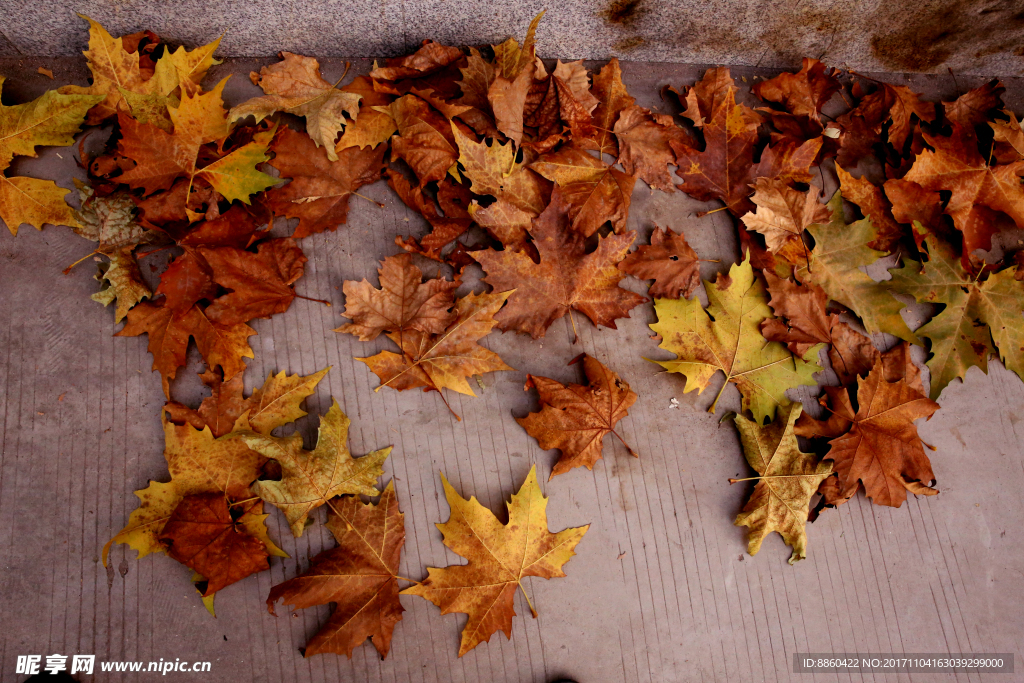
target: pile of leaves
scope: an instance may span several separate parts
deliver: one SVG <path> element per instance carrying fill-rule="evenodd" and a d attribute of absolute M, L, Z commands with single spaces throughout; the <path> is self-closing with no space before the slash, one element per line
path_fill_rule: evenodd
<path fill-rule="evenodd" d="M 620 286 L 627 275 L 650 281 L 657 341 L 674 359 L 656 361 L 689 391 L 718 386 L 711 412 L 729 383 L 739 390 L 742 411 L 733 418 L 747 460 L 758 482 L 734 523 L 748 527 L 751 556 L 774 530 L 792 547 L 791 564 L 807 555 L 806 521 L 824 507 L 840 506 L 862 489 L 874 504 L 899 507 L 909 493 L 933 496 L 936 476 L 914 423 L 935 413 L 943 388 L 996 355 L 1013 373 L 1024 374 L 1024 251 L 1008 252 L 1024 222 L 1024 133 L 994 80 L 949 102 L 929 103 L 905 87 L 838 73 L 815 59 L 750 88 L 763 106 L 745 105 L 727 68 L 710 68 L 699 82 L 663 93 L 671 114 L 639 107 L 624 86 L 617 59 L 590 73 L 581 62 L 543 62 L 534 52 L 540 14 L 522 40 L 465 50 L 427 41 L 412 55 L 388 60 L 340 87 L 324 79 L 314 58 L 288 53 L 250 78 L 265 94 L 226 111 L 221 95 L 225 82 L 203 89 L 217 44 L 176 50 L 149 31 L 115 39 L 89 19 L 91 87 L 65 86 L 30 103 L 0 107 L 2 167 L 43 145 L 69 145 L 82 124 L 113 129 L 102 154 L 79 158 L 89 174 L 73 210 L 53 182 L 2 175 L 0 216 L 9 227 L 63 223 L 97 244 L 101 304 L 115 303 L 120 336 L 146 334 L 168 401 L 161 414 L 170 482 L 150 482 L 124 529 L 107 544 L 126 543 L 143 555 L 162 551 L 188 567 L 209 609 L 214 594 L 284 554 L 266 534 L 264 503 L 280 509 L 297 537 L 324 506 L 337 546 L 313 558 L 306 572 L 271 589 L 267 606 L 336 604 L 332 616 L 304 651 L 348 654 L 369 638 L 383 657 L 401 613 L 399 581 L 443 610 L 468 613 L 460 657 L 501 629 L 510 638 L 514 596 L 525 576 L 558 577 L 588 527 L 550 533 L 534 469 L 508 505 L 508 524 L 443 481 L 452 517 L 440 526 L 446 545 L 470 561 L 414 580 L 397 575 L 405 531 L 394 482 L 377 490 L 390 447 L 354 459 L 346 446 L 349 422 L 336 402 L 322 418 L 315 449 L 305 451 L 301 435 L 274 435 L 304 414 L 301 404 L 324 375 L 272 375 L 248 398 L 241 389 L 252 320 L 288 310 L 305 265 L 301 239 L 345 224 L 351 195 L 381 179 L 431 226 L 428 234 L 395 239 L 404 253 L 381 260 L 378 283 L 345 281 L 345 323 L 336 330 L 369 342 L 384 333 L 397 349 L 361 359 L 386 388 L 473 395 L 468 377 L 513 369 L 479 342 L 495 328 L 539 340 L 560 317 L 610 328 L 648 299 Z M 527 375 L 526 391 L 537 391 L 541 410 L 515 420 L 544 448 L 561 451 L 550 476 L 593 465 L 638 397 L 617 374 L 586 353 L 578 356 L 586 385 Z M 701 282 L 699 257 L 680 233 L 661 227 L 631 253 L 637 235 L 626 227 L 636 182 L 716 203 L 734 219 L 743 257 L 711 281 Z M 192 338 L 202 356 L 210 395 L 195 409 L 172 400 L 173 382 Z M 154 292 L 146 285 L 137 259 L 164 248 L 175 254 Z M 786 392 L 828 379 L 815 420 Z M 902 313 L 912 303 L 935 304 L 933 318 L 914 331 Z M 480 272 L 488 291 L 455 296 L 469 272 Z M 928 349 L 929 390 L 910 354 L 914 344 Z M 820 187 L 839 184 L 826 204 Z"/>

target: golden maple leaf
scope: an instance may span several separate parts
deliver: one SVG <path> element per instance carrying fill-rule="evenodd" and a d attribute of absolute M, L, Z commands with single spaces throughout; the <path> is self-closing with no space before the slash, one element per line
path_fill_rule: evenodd
<path fill-rule="evenodd" d="M 383 474 L 382 464 L 391 452 L 391 446 L 371 452 L 364 457 L 353 458 L 348 449 L 348 429 L 351 423 L 336 401 L 332 401 L 332 406 L 320 421 L 316 448 L 312 451 L 304 451 L 302 434 L 296 433 L 282 438 L 246 431 L 235 433 L 249 448 L 280 464 L 282 475 L 279 480 L 258 481 L 252 486 L 255 493 L 284 512 L 294 536 L 301 537 L 309 513 L 335 496 L 350 495 L 379 496 L 374 482 Z"/>
<path fill-rule="evenodd" d="M 735 383 L 741 393 L 743 409 L 750 409 L 759 425 L 776 414 L 776 407 L 790 404 L 785 391 L 799 385 L 816 385 L 812 375 L 820 369 L 817 365 L 792 355 L 784 345 L 766 340 L 760 332 L 761 322 L 773 317 L 768 305 L 768 295 L 761 281 L 755 278 L 749 260 L 731 267 L 728 275 L 722 274 L 715 283 L 705 282 L 709 303 L 706 312 L 698 299 L 655 299 L 658 322 L 650 326 L 662 339 L 660 347 L 677 355 L 676 359 L 656 362 L 670 372 L 682 373 L 686 378 L 684 393 L 697 389 L 701 393 L 720 370 L 726 379 L 709 410 L 713 413 L 721 393 L 729 382 Z M 817 348 L 804 357 L 817 358 Z"/>
<path fill-rule="evenodd" d="M 444 614 L 455 612 L 467 613 L 469 618 L 463 630 L 459 653 L 460 658 L 500 629 L 511 639 L 514 595 L 525 577 L 536 576 L 547 579 L 566 576 L 561 567 L 575 555 L 574 549 L 590 526 L 569 528 L 557 533 L 549 532 L 546 511 L 547 500 L 541 492 L 533 465 L 524 483 L 508 505 L 508 524 L 502 524 L 492 512 L 484 507 L 473 497 L 468 500 L 461 497 L 442 474 L 442 479 L 451 514 L 448 522 L 436 525 L 444 535 L 445 545 L 470 560 L 468 564 L 428 569 L 428 577 L 422 582 L 406 589 L 401 593 L 421 596 L 439 606 Z M 532 616 L 538 616 L 531 603 Z"/>
<path fill-rule="evenodd" d="M 794 426 L 802 411 L 802 404 L 794 403 L 780 408 L 775 420 L 767 425 L 762 425 L 737 414 L 734 418 L 747 461 L 758 474 L 756 486 L 743 510 L 735 520 L 736 526 L 749 526 L 748 553 L 752 556 L 757 554 L 764 539 L 774 530 L 793 548 L 790 564 L 806 557 L 806 525 L 811 497 L 815 494 L 823 478 L 831 474 L 832 466 L 822 462 L 812 453 L 802 453 L 797 442 Z"/>
<path fill-rule="evenodd" d="M 318 147 L 325 147 L 329 160 L 334 161 L 338 159 L 335 149 L 336 139 L 346 124 L 345 113 L 353 120 L 357 120 L 361 95 L 337 88 L 320 75 L 319 64 L 316 59 L 282 51 L 283 61 L 263 68 L 258 74 L 254 72 L 250 75 L 251 81 L 262 88 L 267 95 L 251 99 L 230 109 L 228 121 L 233 122 L 251 115 L 258 122 L 279 110 L 306 118 L 307 132 Z"/>
<path fill-rule="evenodd" d="M 37 156 L 36 146 L 64 146 L 72 144 L 88 110 L 103 98 L 99 96 L 64 94 L 51 90 L 31 102 L 10 106 L 0 104 L 0 217 L 14 236 L 21 224 L 28 224 L 40 230 L 45 223 L 65 225 L 75 228 L 83 227 L 63 198 L 70 190 L 57 186 L 53 181 L 24 177 L 8 177 L 5 171 L 15 156 Z M 0 75 L 0 90 L 5 79 Z"/>

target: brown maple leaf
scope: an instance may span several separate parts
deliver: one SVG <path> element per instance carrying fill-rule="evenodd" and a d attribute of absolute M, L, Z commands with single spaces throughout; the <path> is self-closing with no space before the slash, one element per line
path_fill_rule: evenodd
<path fill-rule="evenodd" d="M 367 281 L 345 281 L 342 288 L 346 298 L 345 317 L 353 320 L 334 331 L 356 335 L 362 341 L 371 341 L 383 332 L 394 332 L 413 329 L 430 334 L 440 334 L 448 327 L 455 315 L 451 310 L 454 305 L 453 293 L 460 283 L 439 278 L 432 278 L 423 283 L 423 272 L 413 262 L 410 253 L 385 258 L 378 272 L 381 289 L 376 289 Z"/>
<path fill-rule="evenodd" d="M 622 110 L 614 128 L 615 135 L 619 145 L 618 159 L 626 173 L 638 176 L 653 188 L 668 192 L 675 192 L 675 183 L 667 166 L 675 163 L 675 156 L 670 145 L 673 140 L 686 145 L 690 137 L 676 125 L 670 115 L 655 113 L 645 108 L 634 105 Z"/>
<path fill-rule="evenodd" d="M 860 208 L 862 215 L 870 219 L 877 232 L 877 238 L 868 246 L 882 252 L 895 252 L 906 231 L 893 215 L 892 205 L 883 192 L 882 188 L 869 181 L 866 176 L 854 177 L 837 163 L 836 170 L 840 182 L 842 197 Z"/>
<path fill-rule="evenodd" d="M 669 229 L 656 227 L 651 236 L 650 245 L 643 245 L 628 255 L 617 265 L 620 270 L 640 279 L 652 279 L 656 281 L 649 288 L 650 296 L 660 298 L 690 298 L 700 285 L 699 259 L 696 253 L 687 243 L 682 233 L 677 233 Z"/>
<path fill-rule="evenodd" d="M 823 129 L 819 115 L 823 107 L 842 86 L 834 75 L 834 71 L 816 59 L 804 57 L 800 71 L 796 73 L 783 73 L 771 79 L 755 83 L 751 88 L 752 92 L 763 100 L 780 105 L 784 111 L 767 108 L 757 110 L 768 116 L 775 128 L 785 135 L 800 139 L 816 137 Z"/>
<path fill-rule="evenodd" d="M 1003 107 L 1001 95 L 1005 92 L 1005 88 L 998 79 L 994 79 L 961 95 L 954 102 L 943 102 L 943 108 L 946 119 L 963 127 L 968 128 L 991 121 L 995 112 Z"/>
<path fill-rule="evenodd" d="M 435 335 L 412 329 L 391 332 L 386 336 L 398 345 L 402 353 L 383 351 L 371 357 L 357 359 L 364 363 L 379 377 L 381 384 L 376 390 L 388 386 L 400 391 L 421 387 L 439 392 L 445 388 L 470 396 L 476 396 L 467 381 L 468 376 L 512 369 L 497 354 L 481 346 L 478 341 L 489 333 L 495 324 L 494 315 L 513 292 L 508 291 L 479 295 L 471 294 L 456 301 L 455 318 L 441 334 Z"/>
<path fill-rule="evenodd" d="M 509 250 L 498 252 L 490 250 L 470 252 L 487 273 L 483 279 L 497 291 L 515 289 L 516 293 L 496 317 L 500 329 L 517 331 L 538 338 L 543 336 L 550 325 L 573 309 L 583 313 L 597 325 L 615 328 L 615 319 L 628 316 L 630 309 L 648 299 L 620 287 L 619 282 L 626 275 L 615 266 L 624 256 L 635 238 L 634 232 L 600 238 L 595 252 L 586 253 L 585 242 L 569 225 L 569 207 L 556 187 L 548 208 L 533 221 L 532 236 L 541 261 L 537 264 L 526 254 Z"/>
<path fill-rule="evenodd" d="M 274 604 L 281 600 L 297 609 L 336 603 L 331 617 L 306 644 L 304 657 L 327 652 L 351 656 L 354 649 L 370 638 L 382 658 L 386 658 L 390 648 L 392 633 L 404 610 L 400 603 L 397 576 L 401 553 L 405 540 L 404 515 L 400 512 L 393 481 L 388 484 L 377 504 L 363 503 L 358 497 L 346 496 L 332 500 L 326 525 L 339 545 L 314 556 L 307 572 L 273 587 L 267 599 L 268 610 L 275 615 Z"/>
<path fill-rule="evenodd" d="M 431 232 L 420 239 L 396 237 L 394 242 L 407 251 L 419 254 L 438 261 L 444 261 L 443 250 L 472 226 L 473 222 L 470 212 L 472 196 L 465 186 L 454 182 L 447 177 L 439 181 L 436 195 L 437 203 L 424 193 L 422 186 L 414 185 L 400 173 L 392 169 L 387 172 L 388 184 L 408 207 L 421 214 L 431 226 Z M 443 213 L 437 209 L 439 203 Z"/>
<path fill-rule="evenodd" d="M 169 381 L 175 377 L 177 369 L 185 364 L 189 337 L 193 338 L 208 367 L 222 366 L 225 379 L 229 379 L 245 369 L 244 358 L 254 358 L 253 353 L 247 341 L 248 337 L 256 334 L 255 330 L 243 323 L 225 324 L 212 320 L 205 311 L 195 306 L 178 315 L 160 299 L 157 303 L 141 302 L 129 311 L 126 325 L 114 336 L 137 336 L 147 332 L 149 336 L 148 348 L 154 359 L 152 369 L 161 373 L 165 395 L 169 396 Z"/>
<path fill-rule="evenodd" d="M 459 161 L 471 183 L 471 192 L 482 195 L 491 195 L 535 216 L 543 211 L 550 196 L 550 182 L 524 165 L 516 162 L 516 152 L 512 148 L 512 143 L 499 144 L 496 140 L 489 145 L 484 141 L 478 142 L 452 123 L 452 132 L 457 143 L 459 152 Z"/>
<path fill-rule="evenodd" d="M 835 120 L 841 132 L 838 162 L 844 166 L 852 168 L 859 160 L 871 152 L 873 146 L 879 144 L 885 123 L 889 124 L 887 131 L 889 142 L 899 154 L 903 153 L 907 141 L 917 129 L 920 122 L 932 122 L 935 118 L 935 103 L 921 101 L 918 95 L 905 86 L 894 86 L 880 82 L 876 90 L 862 97 L 855 108 Z M 860 90 L 859 83 L 854 89 L 855 96 Z"/>
<path fill-rule="evenodd" d="M 913 421 L 922 417 L 929 418 L 940 406 L 905 381 L 887 382 L 880 361 L 866 377 L 858 380 L 857 400 L 860 408 L 855 412 L 847 390 L 835 388 L 828 393 L 830 402 L 823 398 L 822 403 L 832 414 L 826 423 L 803 416 L 797 425 L 797 434 L 804 437 L 829 436 L 831 448 L 825 458 L 833 461 L 838 480 L 829 504 L 840 504 L 855 495 L 861 484 L 875 504 L 899 507 L 906 498 L 907 491 L 920 495 L 933 495 L 938 492 L 929 486 L 935 476 Z"/>
<path fill-rule="evenodd" d="M 817 188 L 811 188 L 805 192 L 794 190 L 782 179 L 761 177 L 756 180 L 755 191 L 752 201 L 757 207 L 755 212 L 748 213 L 741 218 L 747 228 L 764 235 L 768 250 L 794 265 L 807 263 L 808 251 L 803 234 L 809 225 L 828 222 L 830 213 L 826 205 L 820 202 Z"/>
<path fill-rule="evenodd" d="M 442 69 L 459 60 L 464 55 L 460 49 L 439 44 L 430 40 L 424 40 L 418 50 L 413 54 L 398 58 L 387 59 L 384 66 L 374 69 L 368 76 L 373 79 L 393 81 L 406 78 L 416 78 L 426 76 Z"/>
<path fill-rule="evenodd" d="M 444 178 L 450 168 L 459 160 L 459 150 L 452 132 L 453 124 L 420 98 L 410 94 L 395 100 L 391 105 L 391 112 L 398 126 L 399 136 L 392 138 L 392 153 L 407 162 L 417 175 L 421 185 Z"/>
<path fill-rule="evenodd" d="M 524 113 L 528 92 L 533 82 L 535 68 L 532 56 L 523 67 L 519 68 L 515 76 L 508 77 L 499 71 L 488 89 L 487 96 L 497 127 L 508 139 L 513 141 L 517 148 L 521 145 L 523 137 Z"/>
<path fill-rule="evenodd" d="M 219 437 L 238 429 L 250 429 L 268 435 L 274 428 L 295 420 L 308 414 L 300 406 L 330 369 L 329 367 L 308 376 L 295 375 L 287 376 L 283 371 L 275 375 L 270 373 L 261 387 L 255 389 L 247 399 L 243 396 L 242 374 L 237 375 L 225 382 L 222 374 L 211 368 L 198 376 L 211 391 L 211 395 L 203 399 L 197 410 L 175 401 L 167 403 L 164 407 L 170 421 L 178 425 L 189 424 L 198 431 L 209 427 L 214 437 Z M 244 413 L 246 422 L 238 427 L 238 420 Z"/>
<path fill-rule="evenodd" d="M 260 317 L 268 317 L 287 310 L 296 295 L 292 285 L 303 273 L 307 258 L 291 238 L 279 238 L 261 243 L 256 253 L 228 247 L 212 249 L 200 247 L 199 252 L 211 266 L 214 282 L 232 291 L 213 301 L 206 312 L 210 319 L 222 325 L 235 325 Z"/>
<path fill-rule="evenodd" d="M 684 182 L 677 187 L 700 201 L 720 198 L 734 215 L 741 215 L 749 209 L 750 184 L 753 180 L 752 173 L 754 148 L 758 138 L 757 131 L 762 119 L 755 111 L 735 101 L 736 88 L 727 68 L 708 69 L 702 80 L 687 91 L 686 100 L 689 107 L 684 114 L 700 125 L 704 138 L 704 151 L 698 151 L 688 142 L 673 139 L 670 144 L 676 156 L 677 172 Z"/>
<path fill-rule="evenodd" d="M 212 276 L 212 270 L 206 260 L 193 249 L 187 249 L 184 253 L 176 258 L 160 276 L 161 282 L 155 294 L 166 296 L 164 306 L 171 309 L 177 315 L 182 315 L 202 299 L 212 299 L 216 297 L 217 289 Z"/>
<path fill-rule="evenodd" d="M 185 495 L 164 526 L 159 539 L 166 544 L 168 555 L 202 575 L 207 585 L 200 593 L 206 597 L 254 573 L 269 569 L 267 548 L 262 541 L 246 532 L 241 516 L 262 513 L 262 505 L 247 510 L 240 506 L 229 508 L 225 496 L 218 492 Z"/>
<path fill-rule="evenodd" d="M 257 217 L 258 211 L 252 211 L 256 208 L 255 204 L 250 207 L 234 204 L 224 213 L 191 226 L 186 233 L 175 239 L 180 247 L 231 247 L 246 249 L 265 235 L 266 231 L 261 231 L 257 229 L 267 221 Z"/>
<path fill-rule="evenodd" d="M 358 116 L 346 125 L 345 130 L 335 147 L 335 152 L 339 152 L 348 147 L 375 147 L 384 142 L 388 141 L 397 129 L 397 125 L 391 115 L 389 106 L 394 98 L 388 93 L 379 92 L 374 89 L 373 81 L 368 76 L 357 76 L 353 81 L 341 88 L 343 91 L 360 96 Z"/>
<path fill-rule="evenodd" d="M 622 81 L 621 69 L 617 58 L 612 58 L 593 79 L 592 96 L 599 102 L 592 112 L 594 131 L 593 137 L 584 138 L 576 141 L 585 148 L 598 151 L 602 155 L 609 154 L 615 157 L 619 154 L 618 145 L 614 135 L 615 126 L 621 112 L 635 103 L 635 99 L 629 95 Z"/>
<path fill-rule="evenodd" d="M 561 196 L 567 204 L 572 227 L 582 235 L 588 237 L 598 231 L 606 222 L 610 222 L 614 231 L 619 234 L 626 230 L 628 214 L 635 177 L 618 170 L 573 143 L 542 156 L 529 167 L 546 178 L 557 183 L 561 191 Z"/>
<path fill-rule="evenodd" d="M 588 385 L 572 384 L 564 385 L 550 378 L 528 375 L 524 390 L 535 388 L 538 393 L 541 410 L 516 420 L 539 444 L 543 450 L 559 449 L 562 454 L 552 469 L 551 477 L 585 465 L 590 471 L 601 457 L 604 437 L 609 433 L 614 434 L 634 457 L 639 457 L 615 430 L 616 424 L 628 415 L 628 409 L 638 398 L 625 381 L 594 358 L 583 353 L 582 361 Z M 581 361 L 579 356 L 570 365 Z"/>
<path fill-rule="evenodd" d="M 954 225 L 963 235 L 964 259 L 970 258 L 974 250 L 991 250 L 993 236 L 1003 228 L 996 212 L 1001 212 L 1010 218 L 1018 229 L 1024 229 L 1024 187 L 1021 183 L 1021 177 L 1024 173 L 1024 160 L 1004 165 L 990 166 L 978 151 L 976 139 L 954 124 L 953 136 L 947 138 L 924 134 L 924 139 L 934 150 L 922 150 L 904 180 L 915 182 L 926 190 L 951 192 L 943 212 L 952 217 Z"/>
<path fill-rule="evenodd" d="M 352 146 L 339 150 L 336 161 L 329 160 L 325 147 L 318 147 L 308 135 L 283 127 L 270 148 L 276 154 L 271 164 L 280 171 L 282 179 L 290 178 L 291 182 L 266 193 L 266 207 L 276 215 L 300 219 L 292 237 L 297 239 L 328 230 L 334 230 L 341 224 L 346 223 L 350 197 L 357 189 L 380 179 L 386 147 L 368 148 Z"/>

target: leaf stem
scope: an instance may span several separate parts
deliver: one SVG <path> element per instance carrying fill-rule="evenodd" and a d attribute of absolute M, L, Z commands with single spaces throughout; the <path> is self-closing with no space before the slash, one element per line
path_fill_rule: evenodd
<path fill-rule="evenodd" d="M 89 258 L 89 257 L 99 253 L 99 249 L 96 249 L 87 254 L 65 268 L 62 273 L 66 275 L 69 274 L 72 269 L 79 264 Z"/>
<path fill-rule="evenodd" d="M 355 191 L 352 191 L 351 194 L 355 196 L 359 197 L 376 205 L 380 208 L 385 208 L 385 204 Z"/>
<path fill-rule="evenodd" d="M 294 292 L 294 297 L 315 302 L 323 304 L 328 307 L 331 307 L 332 305 L 329 301 L 325 300 L 308 297 Z"/>
<path fill-rule="evenodd" d="M 531 612 L 531 614 L 534 619 L 538 618 L 538 613 L 534 607 L 531 601 L 529 596 L 520 580 L 518 583 L 519 587 L 523 594 L 527 602 Z"/>
<path fill-rule="evenodd" d="M 720 389 L 708 411 L 713 414 L 715 411 L 718 402 L 720 398 L 726 387 L 729 383 L 729 378 L 727 377 Z"/>

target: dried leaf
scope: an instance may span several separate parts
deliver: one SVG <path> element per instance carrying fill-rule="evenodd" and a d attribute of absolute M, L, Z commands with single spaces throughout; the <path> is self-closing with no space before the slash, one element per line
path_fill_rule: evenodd
<path fill-rule="evenodd" d="M 805 558 L 807 545 L 806 526 L 810 501 L 823 479 L 831 473 L 832 465 L 818 460 L 814 454 L 801 452 L 793 427 L 803 411 L 799 402 L 780 408 L 774 421 L 765 427 L 738 414 L 734 418 L 747 461 L 758 474 L 756 486 L 742 512 L 736 517 L 735 525 L 749 527 L 748 552 L 752 557 L 759 552 L 763 540 L 774 531 L 779 533 L 785 542 L 793 548 L 789 564 Z"/>
<path fill-rule="evenodd" d="M 282 61 L 262 68 L 257 75 L 254 71 L 250 77 L 254 84 L 259 85 L 266 95 L 262 97 L 254 98 L 232 108 L 228 115 L 229 122 L 234 122 L 252 115 L 256 122 L 279 111 L 305 117 L 307 133 L 317 147 L 323 147 L 329 160 L 338 161 L 334 143 L 346 124 L 345 113 L 352 119 L 356 119 L 359 112 L 360 95 L 337 89 L 320 75 L 319 64 L 316 59 L 287 52 L 281 52 Z"/>
<path fill-rule="evenodd" d="M 654 361 L 670 372 L 678 372 L 686 377 L 684 394 L 696 389 L 701 393 L 720 370 L 726 375 L 718 396 L 730 382 L 735 383 L 741 394 L 743 408 L 751 410 L 758 425 L 774 418 L 777 406 L 790 405 L 785 390 L 800 385 L 816 385 L 812 375 L 819 370 L 817 365 L 793 356 L 782 344 L 767 341 L 760 332 L 762 322 L 772 317 L 764 285 L 756 279 L 748 260 L 731 267 L 728 275 L 719 275 L 715 283 L 705 282 L 709 303 L 706 312 L 698 299 L 654 299 L 658 321 L 650 328 L 662 337 L 660 347 L 675 354 L 677 358 L 669 361 Z M 709 410 L 714 413 L 717 397 Z"/>
<path fill-rule="evenodd" d="M 640 279 L 655 279 L 648 292 L 652 297 L 667 298 L 691 297 L 700 284 L 699 260 L 695 251 L 690 247 L 681 233 L 676 233 L 670 229 L 656 227 L 651 236 L 650 245 L 642 245 L 636 251 L 629 254 L 618 265 L 618 269 Z"/>
<path fill-rule="evenodd" d="M 273 587 L 267 599 L 268 610 L 274 615 L 274 604 L 280 600 L 296 608 L 305 608 L 332 603 L 336 605 L 331 617 L 306 644 L 305 657 L 328 652 L 351 656 L 354 649 L 370 638 L 382 658 L 386 658 L 390 648 L 392 633 L 404 610 L 400 603 L 397 576 L 402 548 L 405 542 L 404 515 L 400 512 L 392 480 L 388 485 L 377 504 L 363 503 L 356 497 L 337 498 L 332 502 L 326 525 L 339 545 L 314 556 L 307 572 Z"/>
<path fill-rule="evenodd" d="M 939 492 L 928 485 L 935 479 L 914 421 L 922 417 L 929 418 L 940 406 L 903 381 L 889 382 L 884 379 L 882 366 L 878 363 L 865 379 L 858 379 L 857 399 L 860 407 L 855 414 L 845 389 L 832 392 L 831 410 L 835 418 L 849 424 L 848 431 L 830 440 L 831 449 L 825 457 L 833 461 L 838 480 L 834 495 L 826 501 L 830 504 L 841 504 L 856 494 L 861 484 L 875 504 L 900 507 L 908 490 L 919 495 L 933 495 Z M 825 425 L 804 415 L 796 429 L 797 435 L 811 437 L 819 435 L 817 424 Z M 834 421 L 824 429 L 830 432 L 837 426 Z"/>
<path fill-rule="evenodd" d="M 517 331 L 538 338 L 543 336 L 550 325 L 573 309 L 585 314 L 597 325 L 615 328 L 615 319 L 628 316 L 631 309 L 647 299 L 618 286 L 624 274 L 615 266 L 624 256 L 635 238 L 634 232 L 600 238 L 596 250 L 588 254 L 583 240 L 569 225 L 570 210 L 556 188 L 549 207 L 533 221 L 532 237 L 540 258 L 537 264 L 526 254 L 509 249 L 499 252 L 488 250 L 470 252 L 487 273 L 483 279 L 497 291 L 515 289 L 516 293 L 496 317 L 500 329 Z"/>
<path fill-rule="evenodd" d="M 571 144 L 561 147 L 558 151 L 545 154 L 529 167 L 549 180 L 556 182 L 561 190 L 561 196 L 568 204 L 573 229 L 585 237 L 592 235 L 606 222 L 610 222 L 615 233 L 625 232 L 628 219 L 628 214 L 635 178 L 612 167 L 578 146 Z"/>
<path fill-rule="evenodd" d="M 342 149 L 330 160 L 325 149 L 318 149 L 308 136 L 286 128 L 280 131 L 270 148 L 276 154 L 271 164 L 280 171 L 282 178 L 291 178 L 291 182 L 266 193 L 266 205 L 274 214 L 300 219 L 292 237 L 297 239 L 328 230 L 336 230 L 337 226 L 347 222 L 349 199 L 357 189 L 380 179 L 386 147 L 372 148 L 350 147 Z"/>
<path fill-rule="evenodd" d="M 551 477 L 585 465 L 589 471 L 601 457 L 604 437 L 611 432 L 625 445 L 625 441 L 615 431 L 616 424 L 626 416 L 628 409 L 638 398 L 625 381 L 594 358 L 583 354 L 583 368 L 588 381 L 587 385 L 572 384 L 564 385 L 550 378 L 527 375 L 525 389 L 535 388 L 538 393 L 541 410 L 516 420 L 539 444 L 543 450 L 559 449 L 562 454 L 552 469 Z M 627 449 L 634 457 L 638 457 L 627 444 Z"/>
<path fill-rule="evenodd" d="M 462 612 L 469 615 L 462 637 L 458 656 L 464 655 L 500 629 L 511 639 L 514 595 L 525 577 L 536 576 L 547 579 L 565 576 L 562 566 L 573 557 L 575 547 L 589 529 L 589 525 L 553 533 L 549 532 L 546 511 L 547 500 L 540 490 L 536 476 L 536 467 L 532 467 L 524 483 L 508 505 L 509 524 L 503 524 L 474 498 L 465 501 L 442 475 L 447 500 L 452 512 L 448 522 L 437 525 L 445 537 L 445 545 L 468 560 L 469 564 L 428 569 L 428 577 L 422 582 L 404 590 L 403 594 L 419 595 L 439 606 L 443 614 Z"/>
<path fill-rule="evenodd" d="M 282 510 L 295 537 L 300 537 L 306 525 L 307 515 L 336 496 L 349 495 L 380 495 L 374 484 L 383 473 L 382 464 L 392 450 L 390 446 L 370 453 L 364 457 L 352 458 L 347 445 L 350 422 L 336 401 L 332 401 L 332 406 L 320 421 L 316 448 L 312 451 L 303 450 L 303 436 L 297 433 L 284 437 L 277 437 L 245 431 L 235 433 L 249 448 L 278 463 L 281 468 L 281 478 L 277 480 L 256 480 L 252 489 L 265 501 Z"/>
<path fill-rule="evenodd" d="M 362 341 L 371 341 L 383 332 L 395 332 L 408 329 L 414 329 L 430 334 L 441 334 L 453 320 L 454 292 L 460 282 L 434 278 L 423 282 L 423 273 L 412 261 L 411 254 L 403 254 L 386 258 L 378 271 L 381 288 L 377 289 L 367 281 L 345 281 L 342 288 L 346 298 L 345 317 L 353 320 L 334 331 L 356 335 Z"/>

